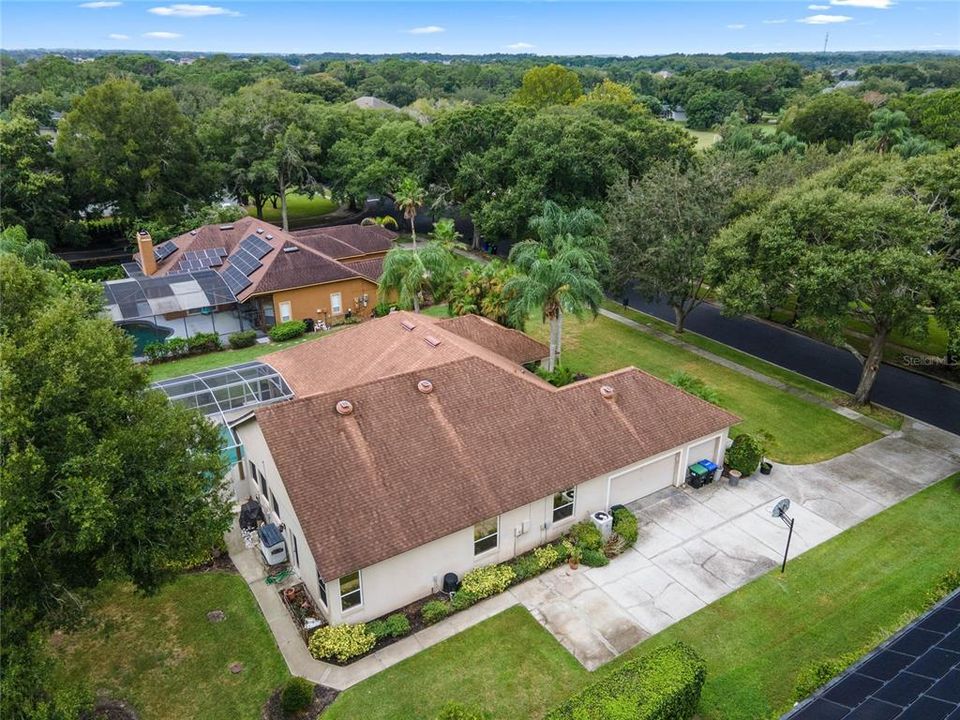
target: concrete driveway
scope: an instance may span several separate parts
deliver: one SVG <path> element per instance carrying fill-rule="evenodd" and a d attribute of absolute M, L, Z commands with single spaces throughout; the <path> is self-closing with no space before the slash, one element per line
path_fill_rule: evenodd
<path fill-rule="evenodd" d="M 771 476 L 754 475 L 732 488 L 724 480 L 700 489 L 671 488 L 641 500 L 632 507 L 640 522 L 640 536 L 635 546 L 603 568 L 571 570 L 564 566 L 514 588 L 511 592 L 584 666 L 591 670 L 661 630 L 779 565 L 787 537 L 786 525 L 770 511 L 783 496 L 791 500 L 790 514 L 796 521 L 789 557 L 795 556 L 960 469 L 960 437 L 907 418 L 904 429 L 840 457 L 812 465 L 776 465 Z"/>

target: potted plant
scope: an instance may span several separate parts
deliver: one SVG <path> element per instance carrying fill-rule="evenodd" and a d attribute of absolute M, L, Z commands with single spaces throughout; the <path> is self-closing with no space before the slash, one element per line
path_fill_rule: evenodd
<path fill-rule="evenodd" d="M 582 549 L 578 546 L 574 545 L 570 551 L 568 559 L 570 569 L 576 570 L 579 566 L 580 561 L 582 557 Z"/>
<path fill-rule="evenodd" d="M 773 466 L 771 462 L 765 459 L 760 463 L 760 473 L 764 475 L 770 475 Z"/>

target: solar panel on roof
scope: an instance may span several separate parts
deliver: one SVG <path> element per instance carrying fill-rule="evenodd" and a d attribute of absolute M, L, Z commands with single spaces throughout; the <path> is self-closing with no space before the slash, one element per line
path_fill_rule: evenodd
<path fill-rule="evenodd" d="M 206 269 L 208 267 L 205 260 L 194 258 L 185 258 L 180 261 L 178 265 L 178 271 L 190 271 Z"/>
<path fill-rule="evenodd" d="M 175 242 L 171 240 L 160 244 L 154 247 L 154 253 L 156 261 L 162 261 L 178 250 L 178 247 Z"/>
<path fill-rule="evenodd" d="M 259 260 L 243 248 L 238 248 L 228 259 L 232 267 L 238 268 L 244 275 L 248 276 L 258 269 L 262 265 Z"/>
<path fill-rule="evenodd" d="M 232 265 L 221 273 L 223 278 L 227 285 L 234 295 L 237 295 L 253 282 L 238 268 Z"/>
<path fill-rule="evenodd" d="M 248 252 L 258 260 L 268 254 L 273 248 L 266 242 L 255 235 L 250 235 L 240 243 L 240 248 Z"/>

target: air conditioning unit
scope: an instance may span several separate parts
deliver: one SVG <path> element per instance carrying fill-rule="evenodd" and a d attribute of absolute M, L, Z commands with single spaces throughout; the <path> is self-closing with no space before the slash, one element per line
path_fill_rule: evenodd
<path fill-rule="evenodd" d="M 261 526 L 258 530 L 260 552 L 265 563 L 269 566 L 279 565 L 287 561 L 287 556 L 284 539 L 278 527 L 273 523 L 269 523 Z"/>

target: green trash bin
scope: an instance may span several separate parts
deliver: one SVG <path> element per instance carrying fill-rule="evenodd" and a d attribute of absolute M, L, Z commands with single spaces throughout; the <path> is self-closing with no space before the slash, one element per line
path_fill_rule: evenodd
<path fill-rule="evenodd" d="M 688 467 L 687 478 L 686 480 L 689 485 L 694 488 L 701 488 L 709 479 L 709 470 L 698 462 Z"/>

